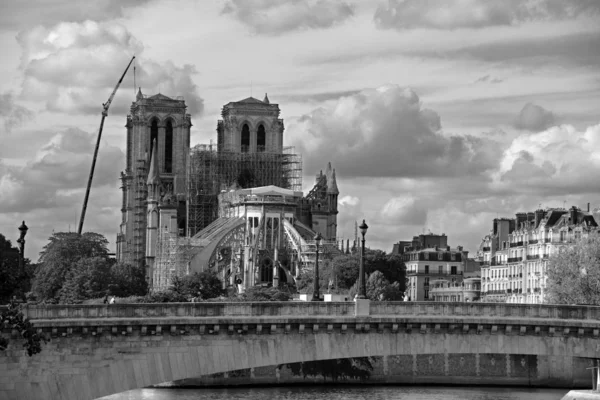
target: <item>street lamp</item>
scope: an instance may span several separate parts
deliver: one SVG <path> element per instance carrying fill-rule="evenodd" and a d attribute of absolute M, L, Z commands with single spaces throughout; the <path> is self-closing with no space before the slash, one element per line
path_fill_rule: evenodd
<path fill-rule="evenodd" d="M 23 221 L 21 226 L 19 226 L 20 236 L 18 240 L 17 239 L 17 243 L 19 243 L 20 251 L 19 263 L 20 273 L 24 272 L 24 254 L 25 240 L 25 236 L 28 230 L 28 227 L 26 226 L 24 221 Z"/>
<path fill-rule="evenodd" d="M 362 223 L 359 227 L 362 237 L 361 256 L 360 260 L 359 279 L 358 295 L 358 299 L 367 299 L 366 292 L 366 287 L 364 265 L 365 243 L 365 237 L 368 227 L 364 219 Z"/>
<path fill-rule="evenodd" d="M 318 272 L 319 264 L 319 247 L 322 237 L 318 232 L 314 238 L 316 246 L 316 259 L 314 271 L 314 275 L 313 280 L 314 278 L 313 294 L 312 301 L 320 301 L 319 284 L 319 270 Z"/>

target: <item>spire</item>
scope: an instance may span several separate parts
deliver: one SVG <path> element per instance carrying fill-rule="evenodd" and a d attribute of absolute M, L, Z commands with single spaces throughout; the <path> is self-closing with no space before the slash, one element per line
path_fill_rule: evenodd
<path fill-rule="evenodd" d="M 263 102 L 267 104 L 271 104 L 270 103 L 269 99 L 266 92 L 265 94 L 265 98 L 264 96 Z"/>
<path fill-rule="evenodd" d="M 148 177 L 147 182 L 148 185 L 154 184 L 158 184 L 160 179 L 159 175 L 158 166 L 157 152 L 156 145 L 156 139 L 153 140 L 152 146 L 151 157 Z"/>
<path fill-rule="evenodd" d="M 141 91 L 141 87 L 140 86 L 137 94 L 136 99 L 137 100 L 139 100 L 143 98 L 143 95 Z"/>
<path fill-rule="evenodd" d="M 330 194 L 334 194 L 338 195 L 339 194 L 339 190 L 337 186 L 336 176 L 335 171 L 335 169 L 334 168 L 331 174 L 331 180 L 332 181 L 328 182 L 328 186 L 327 193 Z"/>

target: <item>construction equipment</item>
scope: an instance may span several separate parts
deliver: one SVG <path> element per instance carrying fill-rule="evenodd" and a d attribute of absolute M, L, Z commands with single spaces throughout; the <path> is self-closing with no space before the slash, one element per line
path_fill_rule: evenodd
<path fill-rule="evenodd" d="M 101 121 L 96 144 L 93 158 L 86 191 L 81 215 L 79 222 L 78 230 L 78 234 L 81 235 L 85 216 L 87 207 L 87 204 L 91 187 L 100 143 L 104 122 L 105 119 L 108 114 L 108 110 L 118 89 L 135 57 L 133 56 L 127 67 L 124 72 L 120 79 L 116 85 L 107 102 L 103 104 L 103 108 Z"/>

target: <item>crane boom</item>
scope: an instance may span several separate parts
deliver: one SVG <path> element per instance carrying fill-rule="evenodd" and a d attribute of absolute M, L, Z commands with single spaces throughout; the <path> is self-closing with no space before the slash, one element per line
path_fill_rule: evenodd
<path fill-rule="evenodd" d="M 78 229 L 78 234 L 81 235 L 84 221 L 91 187 L 100 143 L 105 119 L 108 114 L 109 108 L 118 89 L 135 57 L 133 56 L 111 94 L 107 102 L 103 104 L 103 108 L 100 126 L 95 148 L 90 172 L 89 176 L 80 219 Z"/>

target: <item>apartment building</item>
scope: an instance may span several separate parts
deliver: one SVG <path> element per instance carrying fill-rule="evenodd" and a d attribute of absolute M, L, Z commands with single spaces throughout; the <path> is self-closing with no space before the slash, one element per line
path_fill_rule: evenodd
<path fill-rule="evenodd" d="M 462 283 L 468 252 L 463 250 L 462 245 L 455 248 L 448 247 L 446 235 L 425 234 L 414 237 L 410 246 L 403 246 L 402 256 L 406 266 L 407 284 L 405 300 L 410 301 L 433 301 L 430 291 L 432 282 L 441 278 L 447 278 L 450 283 Z M 400 242 L 406 244 L 409 242 Z"/>
<path fill-rule="evenodd" d="M 515 219 L 494 219 L 492 231 L 483 238 L 478 253 L 478 259 L 481 265 L 481 293 L 482 301 L 493 302 L 526 303 L 536 304 L 543 303 L 545 298 L 546 274 L 549 257 L 558 252 L 561 247 L 571 244 L 593 232 L 598 232 L 598 225 L 588 207 L 586 212 L 574 206 L 569 209 L 555 208 L 539 209 L 533 212 L 517 212 Z"/>

